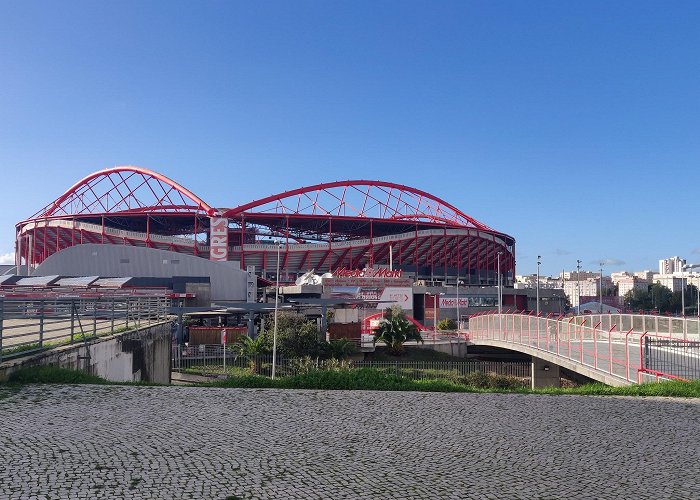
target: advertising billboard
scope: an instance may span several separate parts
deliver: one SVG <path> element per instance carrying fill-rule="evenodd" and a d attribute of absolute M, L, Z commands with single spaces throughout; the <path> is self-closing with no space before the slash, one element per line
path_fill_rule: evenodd
<path fill-rule="evenodd" d="M 210 260 L 215 261 L 228 261 L 228 219 L 226 218 L 217 217 L 217 218 L 210 218 Z"/>
<path fill-rule="evenodd" d="M 477 296 L 459 297 L 459 308 L 476 307 L 492 307 L 497 306 L 498 302 L 497 295 L 491 296 Z M 438 303 L 438 307 L 442 309 L 457 309 L 457 297 L 441 296 Z"/>
<path fill-rule="evenodd" d="M 413 296 L 411 287 L 399 287 L 385 286 L 381 284 L 371 283 L 365 285 L 361 284 L 347 285 L 324 285 L 324 297 L 331 298 L 358 299 L 367 301 L 371 303 L 376 303 L 373 308 L 380 310 L 396 305 L 400 306 L 404 310 L 413 310 Z"/>

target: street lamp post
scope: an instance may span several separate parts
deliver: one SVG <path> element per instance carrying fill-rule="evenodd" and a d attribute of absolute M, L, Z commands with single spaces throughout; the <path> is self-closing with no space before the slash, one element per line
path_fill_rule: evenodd
<path fill-rule="evenodd" d="M 599 307 L 599 313 L 602 314 L 603 312 L 602 298 L 603 292 L 603 262 L 601 262 L 600 265 L 600 286 Z"/>
<path fill-rule="evenodd" d="M 540 314 L 540 312 L 539 291 L 540 279 L 540 273 L 541 257 L 539 254 L 537 257 L 537 269 L 536 292 L 536 314 L 538 318 Z"/>
<path fill-rule="evenodd" d="M 682 290 L 682 305 L 681 316 L 685 318 L 685 275 L 684 277 L 685 272 L 683 272 L 681 277 L 682 281 L 681 292 Z"/>
<path fill-rule="evenodd" d="M 582 261 L 577 259 L 577 287 L 576 285 L 577 293 L 577 300 L 576 305 L 578 314 L 580 314 L 581 313 L 580 308 L 580 265 Z"/>
<path fill-rule="evenodd" d="M 502 302 L 501 279 L 500 257 L 503 253 L 499 251 L 497 254 L 497 286 L 498 304 L 499 326 L 499 333 L 503 332 L 502 331 Z"/>
<path fill-rule="evenodd" d="M 456 303 L 457 311 L 457 330 L 459 333 L 460 327 L 460 313 L 459 292 L 459 287 L 462 282 L 458 279 L 456 283 L 457 291 L 457 295 L 456 293 L 457 299 L 457 305 Z"/>
<path fill-rule="evenodd" d="M 684 265 L 682 268 L 682 273 L 681 277 L 682 281 L 682 316 L 685 317 L 685 297 L 686 279 L 685 275 L 686 271 L 691 269 L 697 266 L 689 265 Z"/>
<path fill-rule="evenodd" d="M 459 332 L 459 277 L 457 280 L 457 332 Z"/>
<path fill-rule="evenodd" d="M 277 247 L 277 255 L 276 278 L 275 300 L 274 315 L 273 340 L 273 350 L 272 365 L 271 378 L 275 380 L 276 364 L 276 352 L 277 336 L 278 314 L 279 285 L 280 263 L 280 250 L 282 246 L 282 242 L 278 242 Z"/>

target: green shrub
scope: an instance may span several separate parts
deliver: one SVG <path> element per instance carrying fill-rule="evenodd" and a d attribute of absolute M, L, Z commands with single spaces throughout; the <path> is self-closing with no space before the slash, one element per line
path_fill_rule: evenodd
<path fill-rule="evenodd" d="M 460 377 L 459 381 L 465 385 L 477 388 L 486 388 L 490 387 L 490 383 L 489 376 L 483 372 L 478 371 L 467 374 L 465 377 Z"/>
<path fill-rule="evenodd" d="M 408 341 L 424 342 L 415 324 L 409 322 L 401 308 L 397 306 L 394 306 L 385 310 L 383 318 L 379 325 L 375 330 L 375 335 L 374 340 L 375 344 L 381 342 L 385 344 L 389 352 L 393 355 L 402 355 L 404 352 L 404 343 Z"/>
<path fill-rule="evenodd" d="M 278 313 L 277 330 L 277 352 L 280 357 L 289 359 L 307 356 L 316 357 L 320 355 L 321 344 L 319 341 L 319 332 L 315 322 L 307 319 L 304 315 L 288 312 Z M 260 336 L 265 344 L 271 348 L 273 344 L 273 339 L 274 327 L 267 327 L 265 333 Z M 270 318 L 266 320 L 266 325 L 274 325 L 274 319 Z"/>
<path fill-rule="evenodd" d="M 357 347 L 355 343 L 345 338 L 341 338 L 327 342 L 323 342 L 321 345 L 321 352 L 324 357 L 339 359 L 344 359 L 357 352 Z"/>
<path fill-rule="evenodd" d="M 439 321 L 437 326 L 438 330 L 447 330 L 449 331 L 458 329 L 455 321 L 451 319 L 444 319 Z"/>
<path fill-rule="evenodd" d="M 489 375 L 489 386 L 487 387 L 498 389 L 518 389 L 523 387 L 523 382 L 519 379 L 503 375 Z"/>

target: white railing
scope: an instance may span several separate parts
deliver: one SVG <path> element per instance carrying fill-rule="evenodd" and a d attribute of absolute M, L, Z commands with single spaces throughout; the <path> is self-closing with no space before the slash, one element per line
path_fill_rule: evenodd
<path fill-rule="evenodd" d="M 648 346 L 644 351 L 645 339 L 668 339 L 685 342 L 683 351 L 674 352 L 676 368 L 694 366 L 698 350 L 695 346 L 700 344 L 700 324 L 696 318 L 677 318 L 651 315 L 605 314 L 576 316 L 540 317 L 524 314 L 501 314 L 493 313 L 470 317 L 468 338 L 475 340 L 488 340 L 514 344 L 536 351 L 542 351 L 607 374 L 624 379 L 629 382 L 641 382 L 643 373 L 651 373 L 658 378 L 678 378 L 678 374 L 672 370 L 662 373 L 645 366 L 645 356 L 649 359 L 650 354 L 658 356 L 662 350 L 650 351 Z"/>

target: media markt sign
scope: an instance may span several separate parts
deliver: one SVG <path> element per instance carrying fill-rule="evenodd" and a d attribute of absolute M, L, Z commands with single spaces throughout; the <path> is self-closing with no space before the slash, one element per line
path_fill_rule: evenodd
<path fill-rule="evenodd" d="M 391 270 L 383 268 L 371 268 L 367 267 L 363 269 L 359 269 L 339 268 L 332 272 L 334 278 L 346 277 L 361 278 L 403 278 L 403 270 Z"/>
<path fill-rule="evenodd" d="M 329 298 L 337 298 L 360 299 L 376 304 L 374 308 L 381 310 L 398 304 L 403 310 L 413 310 L 412 279 L 404 278 L 401 270 L 391 271 L 387 269 L 375 269 L 371 268 L 359 269 L 352 269 L 342 268 L 334 271 L 332 278 L 323 278 L 323 296 Z"/>

